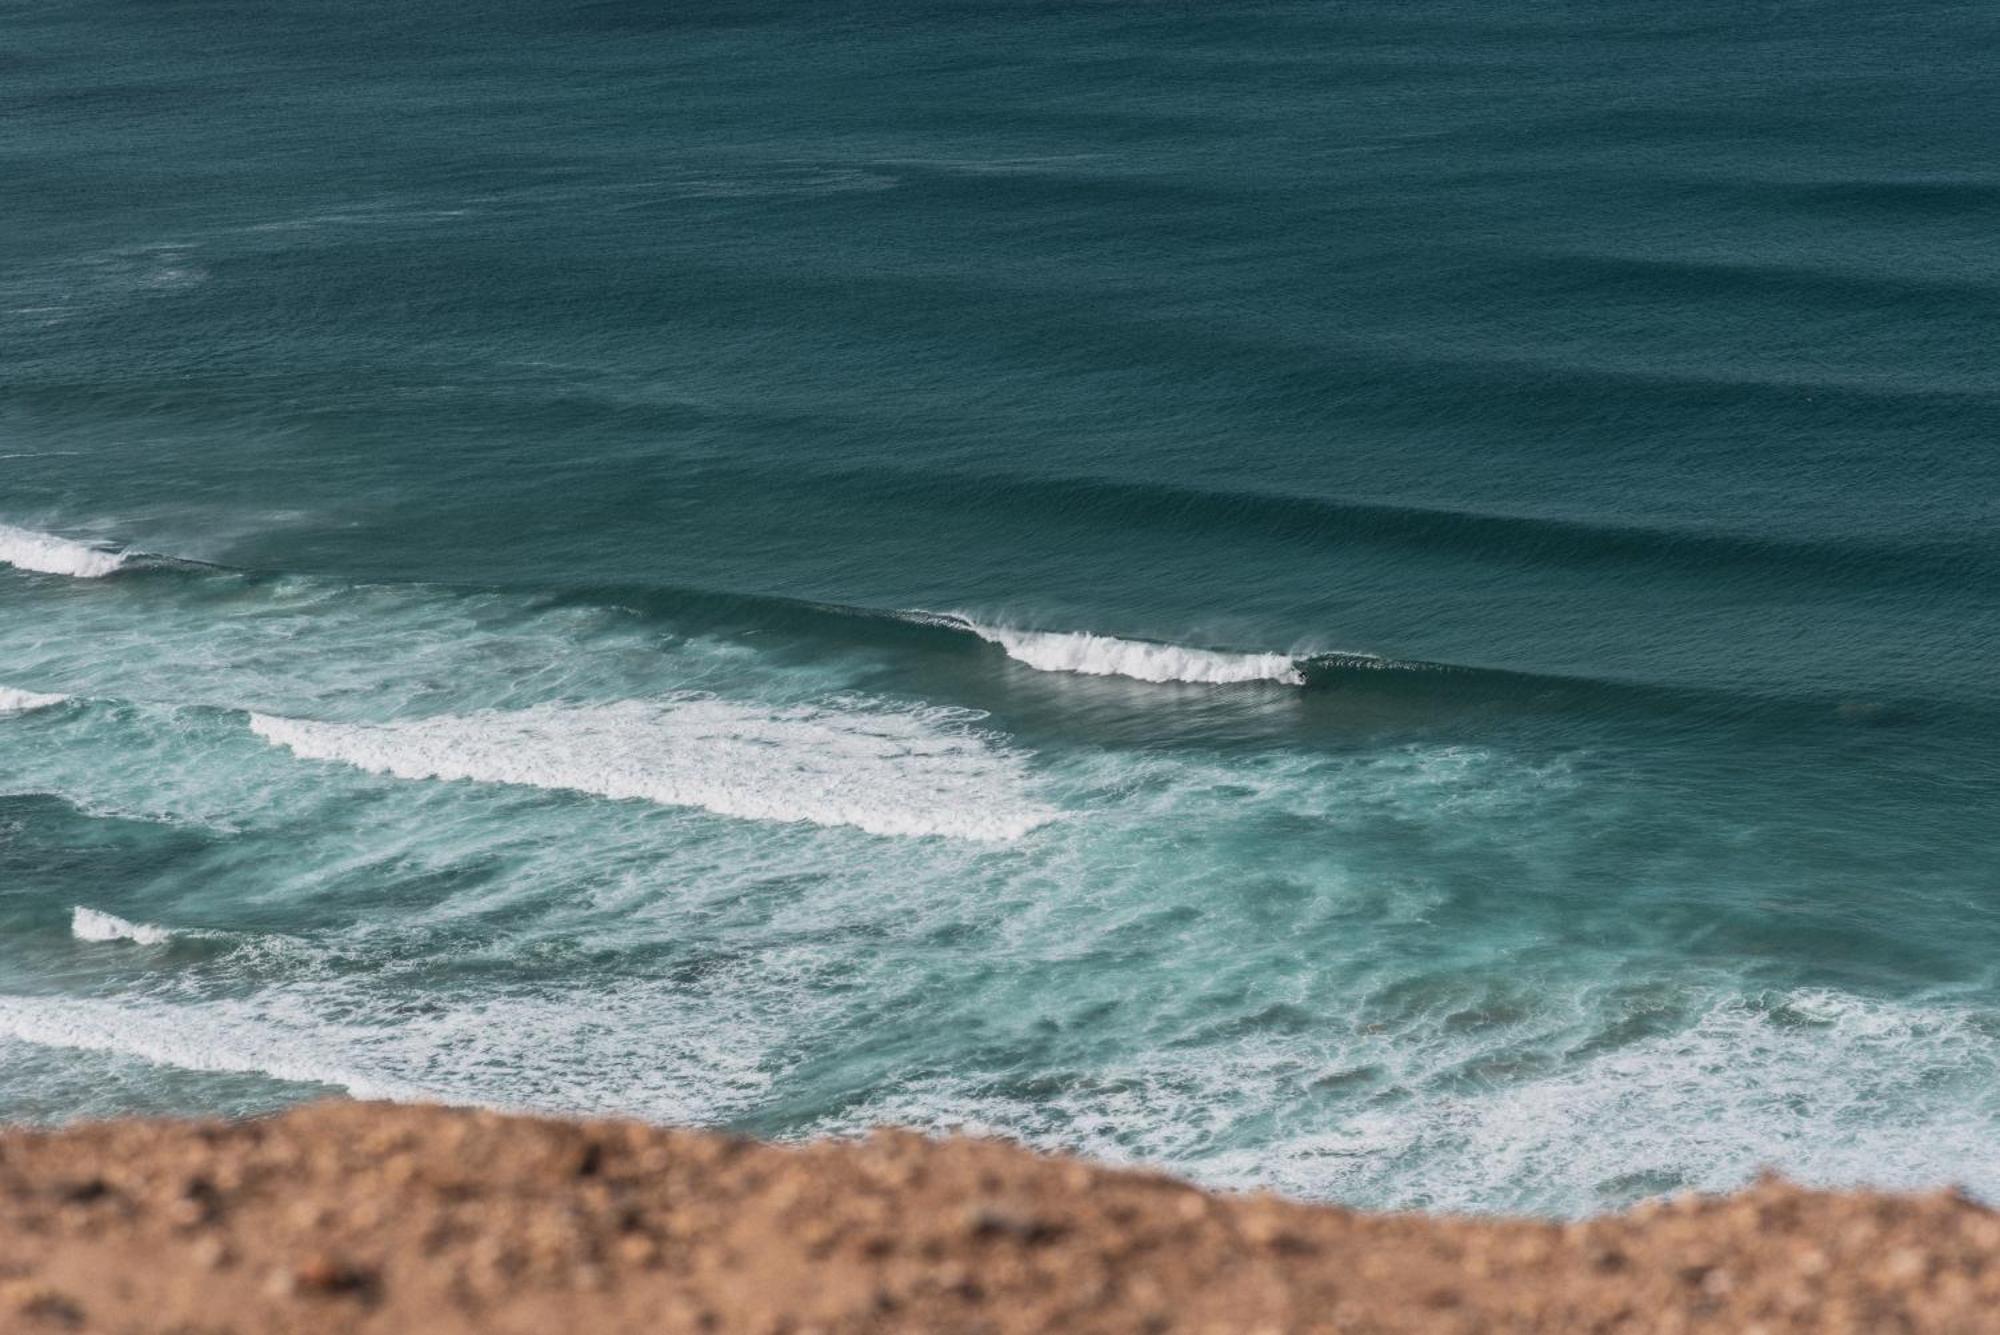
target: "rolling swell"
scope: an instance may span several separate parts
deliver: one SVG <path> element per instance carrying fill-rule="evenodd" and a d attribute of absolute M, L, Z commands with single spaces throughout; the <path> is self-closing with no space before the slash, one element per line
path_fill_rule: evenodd
<path fill-rule="evenodd" d="M 1774 186 L 1794 196 L 1802 206 L 1817 209 L 1839 207 L 1856 214 L 1933 215 L 1954 218 L 1976 217 L 2000 204 L 2000 183 L 1971 175 L 1955 173 L 1908 173 L 1855 176 L 1815 181 L 1781 182 Z"/>
<path fill-rule="evenodd" d="M 890 664 L 954 658 L 968 665 L 984 659 L 1018 670 L 1169 685 L 1302 688 L 1309 692 L 1344 690 L 1409 701 L 1574 703 L 1583 698 L 1673 708 L 1743 702 L 1732 688 L 1701 689 L 1342 650 L 1232 647 L 970 615 L 877 607 L 666 584 L 564 584 L 551 587 L 390 582 L 443 600 L 499 594 L 520 596 L 523 616 L 572 609 L 616 609 L 680 635 L 754 640 L 760 654 L 801 663 L 839 652 L 882 653 Z M 1593 548 L 1600 557 L 1646 558 L 1674 548 L 1674 539 L 1656 531 L 1170 487 L 1095 482 L 1043 483 L 987 479 L 1013 505 L 1035 495 L 1068 495 L 1082 513 L 1197 524 L 1239 524 L 1294 539 L 1356 531 L 1400 541 L 1437 539 L 1472 550 L 1509 544 L 1518 556 L 1537 547 Z M 331 577 L 231 567 L 127 549 L 115 554 L 120 577 L 148 572 L 181 576 L 171 597 L 199 597 L 202 589 L 228 589 L 230 599 L 302 580 L 335 591 L 361 587 Z M 1803 556 L 1810 545 L 1702 536 L 1688 541 L 1716 561 Z M 896 474 L 893 481 L 914 487 L 948 486 L 945 479 Z M 1309 646 L 1320 634 L 1308 626 L 1292 642 Z M 1910 553 L 1876 551 L 1883 560 L 1906 559 Z"/>
<path fill-rule="evenodd" d="M 664 586 L 592 586 L 549 595 L 540 605 L 551 608 L 611 605 L 692 633 L 781 636 L 796 648 L 874 648 L 970 658 L 988 654 L 1043 672 L 1122 677 L 1140 682 L 1219 685 L 1262 683 L 1297 687 L 1334 686 L 1363 674 L 1375 679 L 1404 675 L 1418 681 L 1483 681 L 1542 687 L 1576 680 L 1347 651 L 1274 652 L 1197 645 L 1080 630 L 1055 630 L 987 623 L 961 613 L 908 609 L 894 610 L 765 595 L 729 593 Z"/>
<path fill-rule="evenodd" d="M 1045 478 L 868 468 L 817 473 L 806 479 L 814 489 L 851 492 L 858 498 L 914 505 L 960 516 L 980 511 L 1099 526 L 1118 526 L 1163 532 L 1241 535 L 1272 543 L 1322 547 L 1362 544 L 1530 567 L 1631 565 L 1662 573 L 1697 574 L 1737 572 L 1813 582 L 1949 582 L 1953 588 L 1974 574 L 2000 574 L 1991 544 L 1968 537 L 1891 542 L 1852 537 L 1835 541 L 1394 504 L 1090 477 Z"/>
<path fill-rule="evenodd" d="M 959 685 L 978 691 L 970 672 L 1027 673 L 1048 679 L 1060 709 L 1061 682 L 1099 680 L 1158 685 L 1159 693 L 1125 697 L 1124 705 L 1154 700 L 1163 708 L 1176 707 L 1175 687 L 1204 687 L 1215 700 L 1241 692 L 1279 691 L 1308 701 L 1340 695 L 1343 714 L 1366 699 L 1402 715 L 1432 717 L 1438 709 L 1622 712 L 1719 720 L 1756 714 L 1800 725 L 1835 719 L 1844 725 L 1905 723 L 1930 712 L 1930 701 L 1897 697 L 1860 701 L 1810 690 L 1782 692 L 1752 690 L 1726 677 L 1707 684 L 1665 683 L 1630 678 L 1562 673 L 1344 649 L 1303 648 L 1282 651 L 1154 639 L 916 609 L 898 610 L 752 594 L 649 585 L 577 587 L 545 596 L 542 607 L 614 606 L 679 633 L 750 639 L 764 653 L 805 662 L 842 652 L 879 653 L 900 669 L 942 662 Z M 1292 641 L 1309 646 L 1318 635 L 1309 630 Z"/>
<path fill-rule="evenodd" d="M 660 586 L 593 587 L 562 591 L 542 603 L 549 607 L 613 605 L 686 632 L 773 637 L 790 650 L 810 657 L 820 650 L 873 649 L 913 656 L 936 655 L 976 660 L 984 656 L 1013 670 L 1117 678 L 1159 685 L 1261 686 L 1300 689 L 1309 694 L 1339 690 L 1439 701 L 1518 703 L 1587 697 L 1629 704 L 1644 700 L 1661 707 L 1714 705 L 1718 694 L 1735 703 L 1736 694 L 1341 650 L 1261 651 L 1115 636 L 1084 630 L 1057 630 L 985 623 L 963 614 L 912 609 L 900 610 Z"/>

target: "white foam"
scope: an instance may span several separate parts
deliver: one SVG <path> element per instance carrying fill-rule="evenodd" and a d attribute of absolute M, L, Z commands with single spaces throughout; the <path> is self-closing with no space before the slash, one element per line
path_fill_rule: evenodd
<path fill-rule="evenodd" d="M 237 997 L 189 1000 L 184 996 L 63 997 L 0 994 L 0 1037 L 42 1046 L 105 1053 L 185 1070 L 236 1073 L 337 1088 L 360 1098 L 453 1103 L 556 1113 L 633 1115 L 671 1124 L 707 1123 L 739 1115 L 765 1096 L 787 1061 L 782 1038 L 794 1024 L 810 1024 L 813 1009 L 780 963 L 776 979 L 726 968 L 692 986 L 607 980 L 544 988 L 499 989 L 477 999 L 426 994 L 419 998 L 365 977 L 299 979 Z"/>
<path fill-rule="evenodd" d="M 415 780 L 433 779 L 521 785 L 703 809 L 732 817 L 860 828 L 873 834 L 1011 841 L 1054 818 L 1057 812 L 1028 796 L 1024 758 L 987 740 L 953 711 L 871 707 L 861 703 L 763 708 L 701 695 L 587 706 L 547 706 L 380 724 L 333 723 L 251 714 L 251 727 L 259 736 L 304 758 L 341 762 L 374 773 Z"/>
<path fill-rule="evenodd" d="M 1304 679 L 1296 661 L 1286 654 L 1229 652 L 1113 637 L 1086 632 L 1030 631 L 982 624 L 959 616 L 930 614 L 938 621 L 955 625 L 1001 647 L 1009 657 L 1041 671 L 1124 677 L 1151 683 L 1231 684 L 1263 681 L 1302 686 Z"/>
<path fill-rule="evenodd" d="M 1499 1036 L 1446 1040 L 1438 1032 L 1330 1033 L 1313 1039 L 1252 1039 L 1143 1053 L 1034 1099 L 999 1094 L 983 1073 L 906 1082 L 809 1129 L 814 1134 L 850 1134 L 881 1123 L 1004 1134 L 1049 1148 L 1165 1168 L 1216 1187 L 1266 1189 L 1371 1208 L 1585 1216 L 1665 1190 L 1730 1191 L 1767 1167 L 1811 1185 L 1911 1190 L 1958 1183 L 1985 1199 L 2000 1200 L 2000 1173 L 1990 1153 L 2000 1116 L 1990 1092 L 2000 1074 L 2000 1050 L 1987 1017 L 1971 1010 L 1804 990 L 1776 998 L 1719 1000 L 1667 1032 L 1585 1055 L 1546 1034 L 1549 1063 L 1524 1062 L 1521 1076 L 1464 1080 L 1466 1068 L 1497 1052 L 1519 1058 Z M 1364 1070 L 1378 1072 L 1379 1093 L 1341 1106 L 1316 1092 L 1316 1084 Z"/>
<path fill-rule="evenodd" d="M 0 714 L 17 713 L 47 708 L 63 703 L 69 697 L 59 694 L 38 693 L 0 686 Z"/>
<path fill-rule="evenodd" d="M 171 939 L 174 933 L 168 929 L 154 925 L 134 923 L 113 915 L 82 906 L 74 906 L 71 929 L 75 939 L 91 942 L 130 941 L 142 944 L 161 944 Z"/>
<path fill-rule="evenodd" d="M 126 561 L 125 553 L 107 551 L 69 539 L 0 523 L 0 563 L 31 571 L 83 578 L 98 578 L 116 572 Z"/>
<path fill-rule="evenodd" d="M 0 1035 L 43 1046 L 116 1054 L 188 1070 L 263 1074 L 280 1080 L 340 1087 L 358 1098 L 414 1101 L 437 1097 L 437 1091 L 328 1064 L 283 1028 L 256 1030 L 233 1024 L 200 1024 L 194 1008 L 170 1007 L 143 1010 L 94 999 L 0 996 Z"/>

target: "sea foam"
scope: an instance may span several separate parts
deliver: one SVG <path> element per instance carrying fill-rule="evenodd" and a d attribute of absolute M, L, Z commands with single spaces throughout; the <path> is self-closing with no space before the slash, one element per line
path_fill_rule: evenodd
<path fill-rule="evenodd" d="M 0 714 L 18 713 L 47 708 L 63 703 L 68 697 L 60 694 L 38 693 L 0 686 Z"/>
<path fill-rule="evenodd" d="M 781 1044 L 793 1024 L 809 1024 L 815 1009 L 807 998 L 787 1012 L 769 1011 L 753 980 L 731 970 L 689 987 L 650 981 L 581 980 L 548 990 L 508 991 L 413 1006 L 403 993 L 386 994 L 349 975 L 300 979 L 234 996 L 192 1000 L 183 993 L 118 998 L 0 994 L 0 1039 L 99 1053 L 190 1071 L 226 1072 L 342 1089 L 357 1098 L 452 1103 L 555 1113 L 635 1115 L 665 1123 L 692 1124 L 737 1118 L 764 1098 L 789 1059 Z"/>
<path fill-rule="evenodd" d="M 122 567 L 126 559 L 126 553 L 108 551 L 66 538 L 0 523 L 0 563 L 30 571 L 84 578 L 99 578 L 113 573 Z"/>
<path fill-rule="evenodd" d="M 339 1067 L 300 1043 L 297 1035 L 284 1030 L 240 1032 L 239 1026 L 198 1025 L 190 1022 L 201 1013 L 186 1007 L 128 1007 L 99 999 L 0 996 L 0 1036 L 37 1045 L 106 1053 L 186 1070 L 261 1074 L 280 1080 L 342 1088 L 357 1098 L 408 1101 L 438 1097 L 438 1091 Z"/>
<path fill-rule="evenodd" d="M 1458 1075 L 1500 1055 L 1477 1036 L 1441 1033 L 1329 1034 L 1307 1041 L 1259 1037 L 1138 1053 L 1044 1098 L 1010 1096 L 981 1075 L 937 1075 L 895 1086 L 813 1125 L 813 1134 L 854 1135 L 874 1124 L 998 1134 L 1053 1150 L 1161 1168 L 1216 1188 L 1268 1190 L 1371 1208 L 1586 1216 L 1670 1190 L 1727 1191 L 1771 1167 L 1809 1185 L 1911 1190 L 1958 1182 L 1988 1201 L 2000 1200 L 2000 1176 L 1987 1152 L 1997 1127 L 1990 1091 L 2000 1060 L 1990 1021 L 1972 1008 L 1901 1003 L 1804 990 L 1777 997 L 1721 999 L 1662 1033 L 1555 1060 L 1523 1060 L 1518 1045 L 1505 1054 L 1518 1075 L 1467 1082 Z M 1392 1095 L 1331 1110 L 1319 1083 L 1383 1077 Z"/>
<path fill-rule="evenodd" d="M 987 625 L 957 615 L 924 613 L 921 618 L 960 629 L 1001 647 L 1009 657 L 1041 671 L 1124 677 L 1150 683 L 1230 684 L 1264 681 L 1297 686 L 1305 683 L 1298 662 L 1287 654 L 1220 651 L 1081 632 L 1032 631 Z"/>
<path fill-rule="evenodd" d="M 252 714 L 251 727 L 259 736 L 306 759 L 333 761 L 391 777 L 520 785 L 703 809 L 731 817 L 852 827 L 879 835 L 943 836 L 986 841 L 1013 841 L 1057 814 L 1028 795 L 1024 759 L 968 726 L 969 718 L 952 711 L 842 704 L 759 707 L 701 695 L 585 706 L 555 705 L 380 724 L 335 723 Z"/>
<path fill-rule="evenodd" d="M 148 924 L 134 923 L 110 914 L 82 906 L 74 906 L 72 915 L 71 932 L 77 940 L 92 942 L 130 941 L 141 944 L 161 944 L 171 939 L 174 934 L 170 929 Z"/>

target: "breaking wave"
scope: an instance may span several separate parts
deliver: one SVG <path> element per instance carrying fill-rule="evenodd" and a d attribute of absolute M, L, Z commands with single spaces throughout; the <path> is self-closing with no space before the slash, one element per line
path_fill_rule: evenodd
<path fill-rule="evenodd" d="M 1028 796 L 1025 759 L 972 728 L 964 711 L 863 706 L 860 702 L 763 708 L 696 694 L 655 700 L 488 711 L 384 724 L 336 723 L 251 714 L 255 734 L 304 758 L 344 763 L 372 773 L 413 780 L 434 779 L 517 785 L 703 809 L 730 817 L 857 828 L 873 834 L 1008 842 L 1055 818 L 1056 811 Z"/>
<path fill-rule="evenodd" d="M 1012 659 L 1040 671 L 1121 677 L 1144 682 L 1220 685 L 1266 682 L 1290 686 L 1326 685 L 1346 672 L 1388 670 L 1431 673 L 1464 671 L 1444 664 L 1397 660 L 1360 652 L 1331 651 L 1300 655 L 1201 648 L 1158 641 L 1123 638 L 1089 632 L 1035 631 L 985 624 L 956 613 L 912 611 L 895 614 L 904 622 L 952 631 L 997 645 Z"/>
<path fill-rule="evenodd" d="M 109 551 L 73 540 L 0 523 L 0 563 L 24 570 L 82 578 L 100 578 L 114 573 L 126 563 L 127 554 L 120 551 Z"/>
<path fill-rule="evenodd" d="M 1041 671 L 1123 677 L 1151 683 L 1230 684 L 1264 681 L 1296 686 L 1306 684 L 1300 662 L 1285 654 L 1222 651 L 1081 632 L 1030 631 L 982 624 L 954 614 L 912 613 L 914 618 L 964 631 L 1001 647 L 1009 657 Z"/>
<path fill-rule="evenodd" d="M 171 939 L 176 934 L 169 929 L 154 925 L 131 922 L 113 915 L 79 905 L 73 908 L 71 927 L 72 935 L 78 940 L 92 942 L 130 941 L 141 944 L 161 944 Z"/>
<path fill-rule="evenodd" d="M 69 697 L 59 694 L 31 692 L 8 687 L 0 686 L 0 714 L 19 713 L 51 707 L 65 702 Z"/>

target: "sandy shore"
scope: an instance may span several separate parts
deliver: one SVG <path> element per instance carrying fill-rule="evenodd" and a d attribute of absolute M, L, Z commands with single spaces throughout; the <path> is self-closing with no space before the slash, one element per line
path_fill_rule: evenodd
<path fill-rule="evenodd" d="M 864 1141 L 783 1148 L 633 1124 L 560 1122 L 436 1108 L 331 1102 L 251 1123 L 126 1122 L 0 1135 L 0 1329 L 201 1333 L 289 1331 L 443 1332 L 834 1331 L 1992 1331 L 2000 1328 L 2000 1216 L 1953 1196 L 1822 1195 L 1771 1182 L 1729 1198 L 1685 1200 L 1572 1226 L 1364 1215 L 1253 1196 L 1214 1196 L 1163 1178 L 1031 1154 L 1002 1144 L 885 1133 Z"/>

